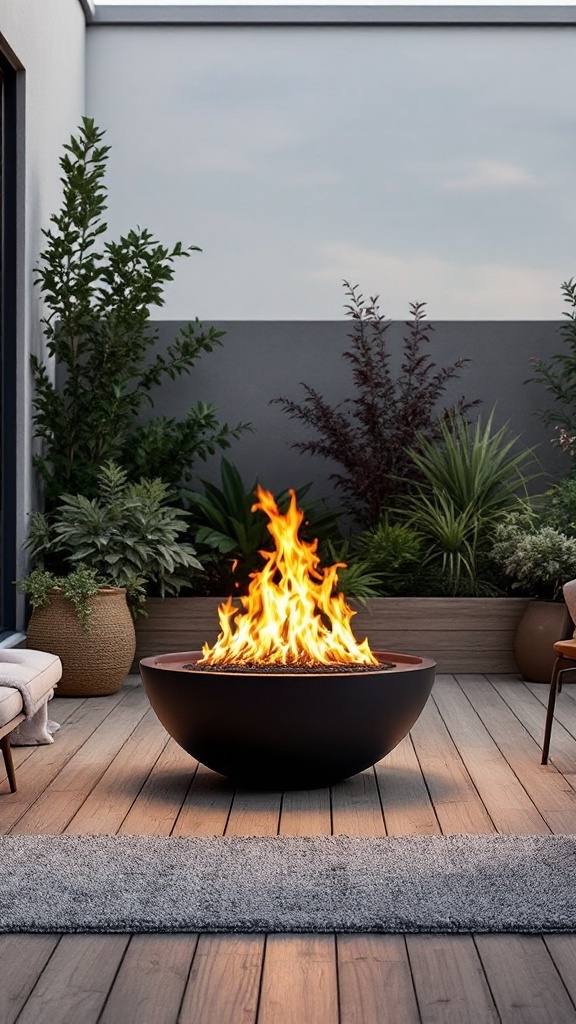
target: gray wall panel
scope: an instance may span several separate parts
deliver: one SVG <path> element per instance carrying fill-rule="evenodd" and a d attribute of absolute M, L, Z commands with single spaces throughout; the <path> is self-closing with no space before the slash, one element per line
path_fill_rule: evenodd
<path fill-rule="evenodd" d="M 270 400 L 279 394 L 297 399 L 302 395 L 301 380 L 317 388 L 333 403 L 351 395 L 349 364 L 342 357 L 351 325 L 345 322 L 222 322 L 215 325 L 227 331 L 221 348 L 200 360 L 192 376 L 168 383 L 155 395 L 156 412 L 171 416 L 181 415 L 198 399 L 215 403 L 220 417 L 231 422 L 250 419 L 256 431 L 235 443 L 228 454 L 249 481 L 257 473 L 263 485 L 273 489 L 314 481 L 316 494 L 331 495 L 330 466 L 325 460 L 299 454 L 289 446 L 303 435 L 304 428 L 291 420 Z M 558 322 L 444 322 L 436 324 L 430 353 L 440 366 L 467 356 L 471 361 L 449 392 L 450 400 L 464 394 L 467 399 L 481 398 L 483 416 L 495 405 L 498 425 L 509 420 L 512 431 L 521 435 L 525 445 L 537 445 L 541 461 L 548 473 L 568 472 L 571 463 L 550 445 L 550 432 L 537 417 L 537 410 L 547 405 L 547 395 L 541 387 L 522 383 L 531 373 L 530 358 L 536 356 L 547 358 L 561 346 Z M 158 323 L 161 346 L 167 344 L 178 327 L 178 322 Z M 200 474 L 215 480 L 218 476 L 218 458 L 205 467 L 199 463 Z M 397 346 L 403 331 L 402 324 L 393 324 L 390 335 L 392 347 Z"/>

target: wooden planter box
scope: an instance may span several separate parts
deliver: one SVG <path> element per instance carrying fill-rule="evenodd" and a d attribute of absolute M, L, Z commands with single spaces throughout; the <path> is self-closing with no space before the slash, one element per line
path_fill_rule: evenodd
<path fill-rule="evenodd" d="M 367 608 L 359 607 L 353 622 L 354 633 L 360 640 L 367 636 L 373 649 L 431 657 L 436 661 L 438 672 L 485 673 L 514 673 L 518 672 L 514 656 L 514 639 L 516 628 L 528 604 L 527 598 L 378 598 L 370 601 Z M 212 644 L 218 635 L 217 607 L 223 599 L 203 597 L 151 598 L 147 604 L 149 618 L 138 620 L 136 627 L 137 646 L 133 671 L 137 671 L 139 660 L 143 657 L 172 652 L 199 650 L 205 642 Z"/>

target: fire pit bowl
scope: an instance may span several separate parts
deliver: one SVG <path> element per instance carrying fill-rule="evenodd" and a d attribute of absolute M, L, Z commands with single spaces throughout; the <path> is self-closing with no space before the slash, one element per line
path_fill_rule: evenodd
<path fill-rule="evenodd" d="M 370 671 L 282 672 L 243 672 L 195 668 L 200 652 L 167 654 L 143 659 L 139 666 L 144 688 L 158 719 L 181 747 L 205 765 L 241 785 L 259 790 L 312 788 L 330 785 L 360 772 L 385 756 L 406 736 L 424 708 L 434 682 L 435 662 L 430 659 L 388 652 L 374 652 L 383 667 Z"/>

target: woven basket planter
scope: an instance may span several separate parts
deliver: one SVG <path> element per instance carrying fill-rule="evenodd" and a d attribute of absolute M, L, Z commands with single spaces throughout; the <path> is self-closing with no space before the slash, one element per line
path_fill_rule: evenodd
<path fill-rule="evenodd" d="M 135 652 L 135 633 L 133 620 L 127 604 L 125 589 L 101 588 L 91 600 L 92 608 L 89 630 L 83 628 L 70 601 L 57 591 L 52 593 L 49 605 L 33 611 L 27 631 L 27 647 L 59 655 L 62 662 L 63 673 L 57 689 L 57 696 L 99 696 L 113 694 L 120 688 L 129 671 Z"/>

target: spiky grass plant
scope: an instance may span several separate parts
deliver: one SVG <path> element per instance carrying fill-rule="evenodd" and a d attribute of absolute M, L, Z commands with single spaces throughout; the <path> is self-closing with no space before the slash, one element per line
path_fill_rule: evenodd
<path fill-rule="evenodd" d="M 478 560 L 489 548 L 495 526 L 527 496 L 526 483 L 538 475 L 533 450 L 520 447 L 520 438 L 510 434 L 507 425 L 495 429 L 493 410 L 484 424 L 480 417 L 473 426 L 463 416 L 454 416 L 440 426 L 440 439 L 435 443 L 422 436 L 418 447 L 411 450 L 410 457 L 422 481 L 407 500 L 405 508 L 408 523 L 427 539 L 429 548 L 428 562 L 440 562 L 442 571 L 448 578 L 453 592 L 458 594 L 463 580 L 478 581 Z"/>

